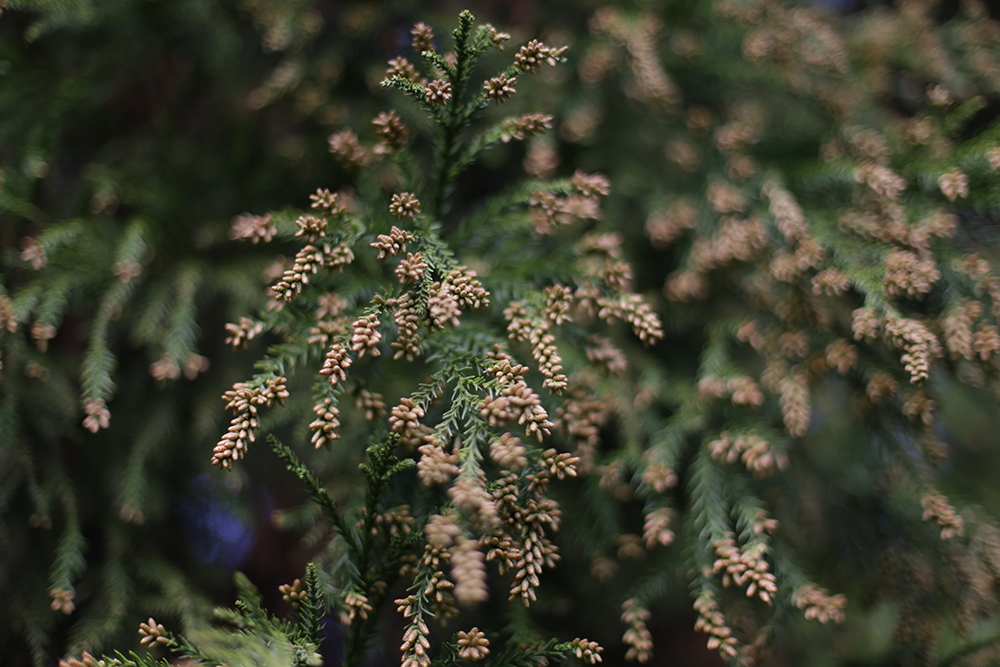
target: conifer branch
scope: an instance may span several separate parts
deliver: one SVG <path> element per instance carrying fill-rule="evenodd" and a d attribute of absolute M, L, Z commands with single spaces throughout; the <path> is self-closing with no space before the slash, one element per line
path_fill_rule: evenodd
<path fill-rule="evenodd" d="M 304 579 L 306 598 L 299 610 L 299 627 L 307 640 L 318 646 L 321 642 L 321 638 L 328 606 L 324 589 L 319 575 L 319 571 L 315 563 L 311 562 L 307 565 Z"/>
<path fill-rule="evenodd" d="M 68 604 L 71 611 L 73 606 L 73 584 L 86 567 L 86 560 L 83 555 L 87 545 L 80 526 L 78 504 L 76 499 L 70 490 L 64 489 L 61 495 L 61 502 L 65 515 L 65 523 L 62 534 L 58 541 L 49 579 L 50 589 L 54 597 L 59 593 L 67 593 L 68 597 L 57 597 L 53 604 L 60 602 L 64 610 Z"/>
<path fill-rule="evenodd" d="M 354 531 L 350 529 L 344 520 L 335 502 L 325 487 L 311 470 L 295 454 L 291 449 L 282 443 L 273 435 L 268 435 L 268 442 L 277 455 L 287 464 L 289 470 L 299 478 L 305 485 L 310 494 L 333 525 L 355 553 L 361 553 L 361 545 L 355 541 Z"/>

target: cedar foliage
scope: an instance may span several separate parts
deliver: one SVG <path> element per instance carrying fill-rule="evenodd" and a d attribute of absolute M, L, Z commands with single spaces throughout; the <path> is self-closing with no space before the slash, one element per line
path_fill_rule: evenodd
<path fill-rule="evenodd" d="M 275 516 L 283 526 L 303 529 L 315 560 L 307 574 L 307 602 L 288 622 L 268 614 L 245 580 L 237 609 L 217 612 L 222 625 L 207 626 L 196 593 L 173 569 L 151 583 L 185 594 L 153 610 L 186 615 L 183 634 L 160 633 L 151 641 L 202 662 L 274 660 L 276 665 L 316 661 L 317 631 L 328 603 L 348 629 L 346 661 L 361 661 L 397 605 L 411 627 L 404 661 L 421 665 L 419 622 L 439 590 L 437 613 L 453 609 L 446 579 L 459 587 L 470 569 L 450 571 L 438 561 L 488 549 L 494 520 L 474 510 L 492 495 L 497 517 L 516 526 L 526 509 L 503 509 L 505 487 L 519 502 L 550 502 L 536 496 L 538 465 L 555 461 L 542 444 L 489 461 L 501 435 L 487 408 L 506 380 L 488 378 L 494 343 L 533 360 L 526 385 L 556 393 L 541 398 L 553 425 L 552 442 L 580 477 L 554 487 L 564 526 L 552 545 L 565 560 L 542 577 L 537 600 L 504 614 L 461 606 L 460 625 L 488 628 L 491 665 L 571 655 L 582 646 L 543 638 L 586 635 L 601 641 L 609 659 L 662 660 L 675 648 L 657 641 L 657 620 L 693 597 L 695 616 L 681 616 L 728 663 L 980 664 L 994 656 L 999 538 L 982 463 L 989 464 L 997 385 L 999 287 L 993 269 L 1000 142 L 995 115 L 998 23 L 979 2 L 907 1 L 836 14 L 817 4 L 747 0 L 572 11 L 551 42 L 569 45 L 568 65 L 529 76 L 489 52 L 491 33 L 460 18 L 455 61 L 429 50 L 420 73 L 391 62 L 388 84 L 416 101 L 363 130 L 379 107 L 353 99 L 347 113 L 323 96 L 323 44 L 311 3 L 246 2 L 266 47 L 277 54 L 271 78 L 253 92 L 261 106 L 292 98 L 308 126 L 310 114 L 336 126 L 330 146 L 342 163 L 304 211 L 306 187 L 285 197 L 299 206 L 234 221 L 232 235 L 256 242 L 234 251 L 219 223 L 209 245 L 232 262 L 230 272 L 197 263 L 206 239 L 182 249 L 165 241 L 169 215 L 146 202 L 123 217 L 90 196 L 90 215 L 46 211 L 35 189 L 58 145 L 51 125 L 94 85 L 45 98 L 49 114 L 23 114 L 17 149 L 6 155 L 3 216 L 18 222 L 4 242 L 4 458 L 15 462 L 2 482 L 17 511 L 5 533 L 54 520 L 54 542 L 11 553 L 49 553 L 45 600 L 25 581 L 9 609 L 42 662 L 58 608 L 71 612 L 77 585 L 116 601 L 87 604 L 88 617 L 74 622 L 68 652 L 96 648 L 137 608 L 135 564 L 171 560 L 155 547 L 92 553 L 78 510 L 81 469 L 61 468 L 65 438 L 87 438 L 71 422 L 83 418 L 130 462 L 130 491 L 97 511 L 121 525 L 157 518 L 143 471 L 171 430 L 146 421 L 147 439 L 117 434 L 113 384 L 122 384 L 124 349 L 114 337 L 130 335 L 168 381 L 198 352 L 194 341 L 212 320 L 193 301 L 208 292 L 227 295 L 230 340 L 254 345 L 270 331 L 255 377 L 226 393 L 229 407 L 238 409 L 214 461 L 237 470 L 268 454 L 248 433 L 280 429 L 291 447 L 271 441 L 317 503 Z M 488 113 L 478 135 L 468 125 L 490 100 L 461 94 L 479 54 L 517 82 L 510 102 L 502 81 L 489 88 L 500 109 L 551 113 L 556 131 L 529 136 Z M 642 323 L 631 297 L 607 301 L 616 292 L 649 294 L 664 325 L 665 341 L 645 348 L 635 333 L 605 328 L 592 339 L 591 302 L 605 314 Z M 145 398 L 166 425 L 197 408 L 208 426 L 220 407 L 218 382 L 185 408 L 170 402 L 168 389 Z M 258 279 L 268 240 L 294 256 L 271 281 L 285 298 L 245 320 L 263 301 Z M 97 10 L 86 2 L 44 13 L 31 34 L 89 23 Z M 449 274 L 473 265 L 490 305 L 450 300 Z M 458 635 L 433 631 L 435 665 L 459 659 Z M 613 185 L 598 218 L 596 186 L 577 169 L 604 171 Z M 489 575 L 491 598 L 517 597 L 509 575 Z M 522 155 L 531 185 L 504 187 Z M 66 335 L 67 313 L 86 321 L 87 335 Z M 416 63 L 439 39 L 414 43 L 406 55 Z M 410 255 L 374 260 L 370 242 Z M 372 28 L 378 19 L 348 10 L 337 16 Z M 72 341 L 86 340 L 76 359 L 52 353 Z M 845 622 L 821 636 L 800 621 Z M 213 369 L 246 358 L 211 350 Z M 294 151 L 309 165 L 320 141 Z M 393 585 L 401 564 L 414 557 L 407 579 Z M 72 200 L 50 189 L 43 202 Z"/>

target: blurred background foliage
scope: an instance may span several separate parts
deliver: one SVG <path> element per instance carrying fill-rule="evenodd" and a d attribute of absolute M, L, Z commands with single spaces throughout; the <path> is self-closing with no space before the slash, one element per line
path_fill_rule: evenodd
<path fill-rule="evenodd" d="M 148 617 L 198 628 L 214 604 L 229 602 L 231 571 L 242 569 L 280 612 L 278 585 L 299 576 L 315 545 L 300 493 L 263 448 L 231 475 L 210 469 L 210 451 L 226 425 L 221 393 L 249 376 L 268 339 L 234 352 L 223 325 L 263 308 L 274 275 L 275 249 L 231 240 L 231 222 L 244 211 L 258 216 L 349 180 L 327 149 L 327 136 L 345 126 L 362 127 L 392 103 L 379 86 L 388 59 L 408 52 L 414 22 L 449 27 L 460 8 L 513 34 L 514 45 L 535 37 L 568 48 L 569 63 L 518 84 L 526 107 L 554 115 L 556 130 L 526 143 L 503 145 L 463 179 L 470 202 L 522 166 L 537 176 L 599 170 L 613 182 L 602 227 L 620 234 L 635 271 L 635 290 L 652 296 L 667 328 L 667 341 L 645 351 L 636 340 L 619 341 L 641 368 L 639 401 L 624 396 L 591 456 L 593 475 L 563 491 L 562 561 L 536 611 L 536 623 L 601 641 L 610 665 L 623 659 L 621 602 L 639 593 L 650 608 L 655 664 L 722 664 L 694 627 L 690 585 L 700 537 L 679 529 L 675 544 L 637 557 L 626 536 L 642 532 L 643 509 L 653 495 L 643 486 L 644 450 L 702 380 L 712 324 L 745 316 L 747 301 L 732 275 L 714 274 L 712 299 L 672 299 L 667 277 L 689 265 L 691 248 L 662 226 L 681 197 L 702 214 L 711 184 L 776 173 L 811 217 L 830 218 L 852 204 L 853 163 L 821 159 L 863 126 L 890 138 L 893 164 L 932 201 L 959 216 L 963 231 L 954 248 L 996 259 L 998 181 L 982 157 L 995 137 L 1000 97 L 996 8 L 976 2 L 736 2 L 639 2 L 531 0 L 451 2 L 10 0 L 0 19 L 0 647 L 6 665 L 49 665 L 63 655 L 136 645 L 135 627 Z M 887 482 L 896 451 L 880 442 L 907 428 L 856 414 L 851 382 L 824 374 L 812 387 L 812 419 L 793 449 L 791 470 L 759 491 L 783 526 L 782 539 L 820 584 L 849 598 L 846 623 L 835 628 L 804 621 L 796 608 L 779 608 L 768 665 L 989 664 L 1000 628 L 991 602 L 1000 570 L 970 589 L 969 577 L 947 575 L 963 557 L 939 546 L 938 530 L 921 521 L 922 482 Z M 973 372 L 956 362 L 932 385 L 939 412 L 937 439 L 948 444 L 947 459 L 923 471 L 974 520 L 988 526 L 998 511 L 997 409 L 990 381 L 967 382 Z M 290 444 L 307 444 L 310 404 L 267 416 Z M 692 449 L 678 446 L 681 483 L 665 492 L 666 506 L 686 515 Z M 934 185 L 940 175 L 960 163 L 973 187 L 957 204 Z M 336 450 L 309 457 L 328 479 L 357 463 Z M 984 599 L 963 636 L 951 621 L 975 595 Z M 943 291 L 913 308 L 943 311 L 962 295 Z M 786 30 L 747 41 L 762 24 Z M 936 84 L 952 96 L 941 102 L 927 96 Z M 358 490 L 344 474 L 344 497 Z"/>

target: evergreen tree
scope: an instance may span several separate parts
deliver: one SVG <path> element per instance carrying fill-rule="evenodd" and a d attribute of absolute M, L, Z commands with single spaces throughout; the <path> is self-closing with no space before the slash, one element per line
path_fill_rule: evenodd
<path fill-rule="evenodd" d="M 407 4 L 242 3 L 240 12 L 192 1 L 168 10 L 122 3 L 28 3 L 36 18 L 10 11 L 28 44 L 10 42 L 4 141 L 2 354 L 4 536 L 12 536 L 4 570 L 31 574 L 5 583 L 5 610 L 42 664 L 50 643 L 69 665 L 88 664 L 128 617 L 167 619 L 142 624 L 142 641 L 207 665 L 395 662 L 400 640 L 403 664 L 538 664 L 545 659 L 746 664 L 986 664 L 995 654 L 1000 541 L 991 492 L 1000 336 L 1000 285 L 994 273 L 1000 139 L 996 116 L 1000 24 L 983 3 L 903 0 L 890 5 L 744 0 L 593 6 L 521 2 L 486 18 L 527 21 L 510 28 L 521 50 L 502 50 L 508 36 L 463 12 L 451 41 L 435 34 Z M 213 166 L 246 194 L 208 187 L 202 217 L 189 216 L 194 177 L 178 186 L 179 157 L 151 165 L 148 129 L 115 154 L 110 127 L 86 143 L 68 129 L 97 127 L 116 47 L 77 78 L 53 69 L 103 30 L 126 24 L 176 26 L 179 41 L 200 33 L 211 81 L 223 81 L 249 124 L 272 118 L 282 156 L 249 171 L 239 159 L 269 144 L 245 139 L 243 153 L 192 146 L 186 155 L 238 155 Z M 300 535 L 312 562 L 298 580 L 281 587 L 288 618 L 274 616 L 246 577 L 237 578 L 239 601 L 208 624 L 203 599 L 165 535 L 153 534 L 179 481 L 210 459 L 230 481 L 262 480 L 277 490 L 296 477 L 312 500 L 274 512 L 273 522 Z M 674 622 L 694 627 L 711 653 L 691 651 L 661 635 Z M 202 135 L 170 120 L 158 141 L 218 139 L 213 118 Z M 158 481 L 148 471 L 167 448 L 179 469 Z M 187 112 L 220 107 L 191 105 L 204 90 L 193 83 L 174 101 Z M 73 441 L 103 444 L 100 457 L 68 452 Z M 115 492 L 87 496 L 88 483 L 106 474 Z M 320 647 L 331 631 L 343 637 L 341 658 Z M 116 658 L 126 664 L 153 664 L 157 651 Z M 222 439 L 218 414 L 223 405 L 235 414 Z M 273 455 L 295 473 L 282 479 Z"/>

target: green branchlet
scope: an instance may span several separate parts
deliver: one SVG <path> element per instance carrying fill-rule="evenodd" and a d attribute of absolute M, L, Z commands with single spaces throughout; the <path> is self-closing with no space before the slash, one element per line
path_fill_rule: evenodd
<path fill-rule="evenodd" d="M 341 537 L 350 543 L 354 532 L 345 522 L 334 499 L 313 471 L 289 448 L 273 435 L 268 435 L 268 442 L 277 455 L 288 465 L 288 469 L 303 482 L 313 499 L 319 506 L 331 524 L 337 528 Z M 358 544 L 351 544 L 354 549 L 359 549 Z"/>
<path fill-rule="evenodd" d="M 299 621 L 298 625 L 305 639 L 318 647 L 321 641 L 321 635 L 328 606 L 326 600 L 326 594 L 321 582 L 317 566 L 312 562 L 307 565 L 304 579 L 306 598 L 299 610 Z"/>

